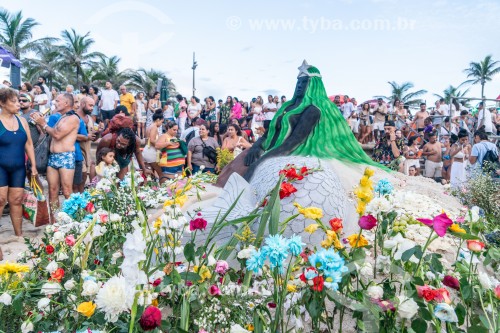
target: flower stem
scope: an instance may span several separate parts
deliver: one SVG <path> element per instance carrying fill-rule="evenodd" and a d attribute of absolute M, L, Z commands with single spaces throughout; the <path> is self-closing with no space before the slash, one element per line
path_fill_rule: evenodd
<path fill-rule="evenodd" d="M 435 231 L 431 229 L 431 231 L 427 240 L 422 250 L 422 254 L 420 258 L 416 268 L 415 270 L 415 274 L 418 274 L 419 269 L 426 250 L 429 245 L 435 238 L 433 239 L 432 237 L 434 232 Z"/>

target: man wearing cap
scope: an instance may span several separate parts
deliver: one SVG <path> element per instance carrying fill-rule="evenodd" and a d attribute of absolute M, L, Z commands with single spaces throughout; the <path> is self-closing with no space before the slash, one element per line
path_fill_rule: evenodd
<path fill-rule="evenodd" d="M 404 147 L 404 142 L 403 138 L 397 138 L 395 132 L 396 129 L 394 121 L 386 121 L 383 126 L 384 134 L 377 142 L 374 149 L 373 156 L 372 155 L 373 160 L 382 164 L 387 165 L 396 159 L 402 154 Z"/>
<path fill-rule="evenodd" d="M 378 98 L 378 104 L 373 113 L 374 117 L 373 130 L 374 130 L 375 140 L 379 141 L 383 138 L 385 122 L 387 113 L 388 113 L 387 106 L 383 102 L 382 98 Z"/>

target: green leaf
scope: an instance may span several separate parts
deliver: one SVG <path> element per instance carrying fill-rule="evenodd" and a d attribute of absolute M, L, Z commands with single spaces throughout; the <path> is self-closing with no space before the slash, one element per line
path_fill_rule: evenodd
<path fill-rule="evenodd" d="M 414 254 L 416 250 L 416 246 L 412 248 L 407 250 L 402 254 L 401 259 L 403 261 L 408 261 Z"/>
<path fill-rule="evenodd" d="M 480 240 L 480 238 L 476 236 L 470 234 L 464 233 L 460 233 L 456 232 L 448 231 L 448 233 L 463 240 Z"/>
<path fill-rule="evenodd" d="M 427 321 L 421 318 L 417 318 L 412 321 L 411 328 L 417 333 L 425 333 L 427 330 Z"/>
<path fill-rule="evenodd" d="M 195 244 L 192 242 L 190 242 L 186 244 L 184 248 L 184 255 L 186 260 L 190 262 L 193 262 L 195 258 Z"/>
<path fill-rule="evenodd" d="M 180 275 L 175 268 L 171 273 L 170 276 L 172 280 L 172 283 L 175 285 L 179 284 L 182 280 L 181 276 Z"/>
<path fill-rule="evenodd" d="M 22 314 L 23 304 L 23 292 L 21 292 L 15 296 L 12 302 L 12 306 L 15 314 L 20 315 Z"/>
<path fill-rule="evenodd" d="M 182 272 L 184 273 L 180 273 L 180 277 L 184 280 L 186 281 L 190 281 L 195 282 L 201 280 L 201 278 L 199 274 L 192 272 Z"/>
<path fill-rule="evenodd" d="M 422 318 L 423 319 L 427 321 L 431 321 L 433 318 L 433 316 L 429 310 L 425 307 L 420 307 L 419 309 L 419 313 Z"/>
<path fill-rule="evenodd" d="M 465 318 L 466 314 L 466 310 L 464 306 L 461 303 L 456 306 L 455 310 L 458 320 L 459 325 L 463 325 Z"/>

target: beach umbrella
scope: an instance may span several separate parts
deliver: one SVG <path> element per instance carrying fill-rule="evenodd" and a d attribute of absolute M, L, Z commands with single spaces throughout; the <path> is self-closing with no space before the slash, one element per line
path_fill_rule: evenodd
<path fill-rule="evenodd" d="M 161 84 L 160 93 L 160 98 L 162 105 L 162 109 L 166 102 L 168 99 L 168 90 L 167 85 L 168 83 L 166 79 L 163 79 Z"/>

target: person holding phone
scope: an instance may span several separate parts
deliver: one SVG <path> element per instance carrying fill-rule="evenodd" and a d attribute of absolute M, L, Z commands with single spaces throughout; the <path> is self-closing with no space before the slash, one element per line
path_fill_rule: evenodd
<path fill-rule="evenodd" d="M 403 138 L 396 138 L 396 129 L 394 121 L 386 121 L 384 124 L 384 135 L 377 142 L 375 146 L 373 156 L 373 160 L 380 163 L 380 164 L 387 165 L 396 159 L 401 156 L 404 149 L 404 142 Z"/>

